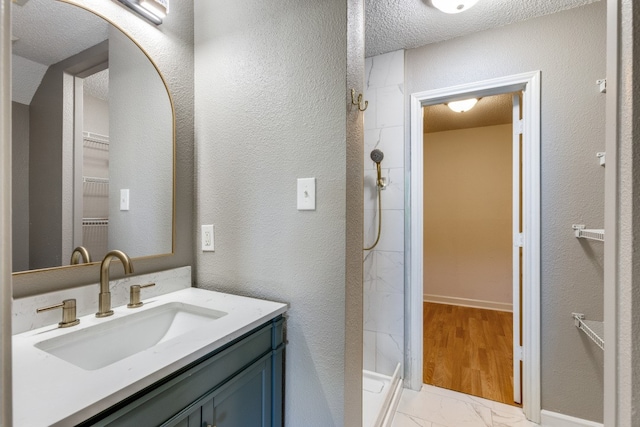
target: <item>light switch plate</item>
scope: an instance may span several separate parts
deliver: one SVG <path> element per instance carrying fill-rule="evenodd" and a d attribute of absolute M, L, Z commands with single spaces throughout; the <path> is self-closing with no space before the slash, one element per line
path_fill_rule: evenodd
<path fill-rule="evenodd" d="M 316 206 L 316 178 L 299 178 L 297 181 L 297 210 L 315 210 Z"/>
<path fill-rule="evenodd" d="M 120 210 L 123 211 L 128 211 L 129 209 L 129 189 L 121 189 L 120 194 Z"/>

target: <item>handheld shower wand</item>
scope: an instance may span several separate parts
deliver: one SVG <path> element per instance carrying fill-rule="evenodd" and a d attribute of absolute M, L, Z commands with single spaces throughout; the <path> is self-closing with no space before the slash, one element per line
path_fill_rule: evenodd
<path fill-rule="evenodd" d="M 371 152 L 370 156 L 372 160 L 376 163 L 377 173 L 377 177 L 376 184 L 379 188 L 384 187 L 384 184 L 381 175 L 381 161 L 383 160 L 384 156 L 383 152 L 379 149 L 375 149 Z"/>
<path fill-rule="evenodd" d="M 376 239 L 372 246 L 363 248 L 366 250 L 370 250 L 374 248 L 378 243 L 380 238 L 381 230 L 381 191 L 386 185 L 381 175 L 381 161 L 383 160 L 384 156 L 383 152 L 379 149 L 375 149 L 370 153 L 371 160 L 376 163 L 377 175 L 376 184 L 378 199 L 378 230 Z"/>

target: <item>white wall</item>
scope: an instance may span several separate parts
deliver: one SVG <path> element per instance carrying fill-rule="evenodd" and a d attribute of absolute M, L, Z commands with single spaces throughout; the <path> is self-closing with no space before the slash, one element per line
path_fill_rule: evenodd
<path fill-rule="evenodd" d="M 595 320 L 603 320 L 603 245 L 598 242 L 579 241 L 572 235 L 571 224 L 583 224 L 596 228 L 604 224 L 604 169 L 598 165 L 595 153 L 604 150 L 604 112 L 606 95 L 599 93 L 596 80 L 605 77 L 605 2 L 597 2 L 590 5 L 432 45 L 406 51 L 406 80 L 407 94 L 537 70 L 542 70 L 541 136 L 542 222 L 541 320 L 542 324 L 542 409 L 595 421 L 602 421 L 603 383 L 603 355 L 601 350 L 576 329 L 571 318 L 571 312 L 581 312 Z"/>
<path fill-rule="evenodd" d="M 365 113 L 364 186 L 364 247 L 370 247 L 376 239 L 378 224 L 378 207 L 376 182 L 376 167 L 370 156 L 371 151 L 376 148 L 383 151 L 382 172 L 388 183 L 387 189 L 381 191 L 382 203 L 382 229 L 379 243 L 373 250 L 364 252 L 363 268 L 364 294 L 364 341 L 363 360 L 365 369 L 388 375 L 393 375 L 397 363 L 403 363 L 404 353 L 404 159 L 404 51 L 397 51 L 365 59 L 365 89 L 364 98 L 369 104 Z"/>
<path fill-rule="evenodd" d="M 512 126 L 508 124 L 429 133 L 424 135 L 424 200 L 423 217 L 424 221 L 423 284 L 425 300 L 507 310 L 511 310 L 513 290 L 512 281 Z"/>
<path fill-rule="evenodd" d="M 361 156 L 354 167 L 359 179 L 351 183 L 347 176 L 349 154 L 361 149 L 347 144 L 347 117 L 357 117 L 358 112 L 347 113 L 347 2 L 229 0 L 195 0 L 195 80 L 197 196 L 196 234 L 200 224 L 215 224 L 215 252 L 202 253 L 196 248 L 197 286 L 205 288 L 288 302 L 285 398 L 285 423 L 291 426 L 338 426 L 361 416 L 359 404 L 347 405 L 347 401 L 359 402 L 360 390 L 347 396 L 354 374 L 361 377 L 360 349 L 361 341 L 346 340 L 350 333 L 361 335 L 361 325 L 346 322 L 346 310 L 361 310 L 358 300 L 348 307 L 346 294 L 357 295 L 346 284 L 354 283 L 347 268 L 348 260 L 361 257 L 361 234 L 349 231 L 361 225 L 362 211 L 346 211 L 347 188 L 361 188 Z M 316 211 L 296 210 L 296 179 L 316 177 Z M 349 253 L 349 248 L 356 248 L 355 255 Z"/>

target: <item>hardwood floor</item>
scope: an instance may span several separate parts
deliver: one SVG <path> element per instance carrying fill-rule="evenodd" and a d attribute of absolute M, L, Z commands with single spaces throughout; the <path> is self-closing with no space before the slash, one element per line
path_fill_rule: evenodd
<path fill-rule="evenodd" d="M 519 406 L 513 402 L 513 372 L 512 313 L 481 309 L 424 302 L 423 309 L 424 341 L 423 372 L 424 383 L 461 392 L 512 405 Z"/>

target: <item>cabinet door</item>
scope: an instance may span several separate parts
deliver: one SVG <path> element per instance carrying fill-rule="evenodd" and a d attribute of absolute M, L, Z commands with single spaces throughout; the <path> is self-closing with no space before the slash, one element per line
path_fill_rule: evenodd
<path fill-rule="evenodd" d="M 218 391 L 213 398 L 213 409 L 215 421 L 212 425 L 216 427 L 266 427 L 271 426 L 271 409 L 272 405 L 271 392 L 271 357 L 258 362 L 237 376 Z"/>
<path fill-rule="evenodd" d="M 169 427 L 203 427 L 202 410 L 202 406 L 195 406 L 190 410 L 171 422 L 162 426 Z M 208 402 L 212 404 L 212 401 Z"/>

